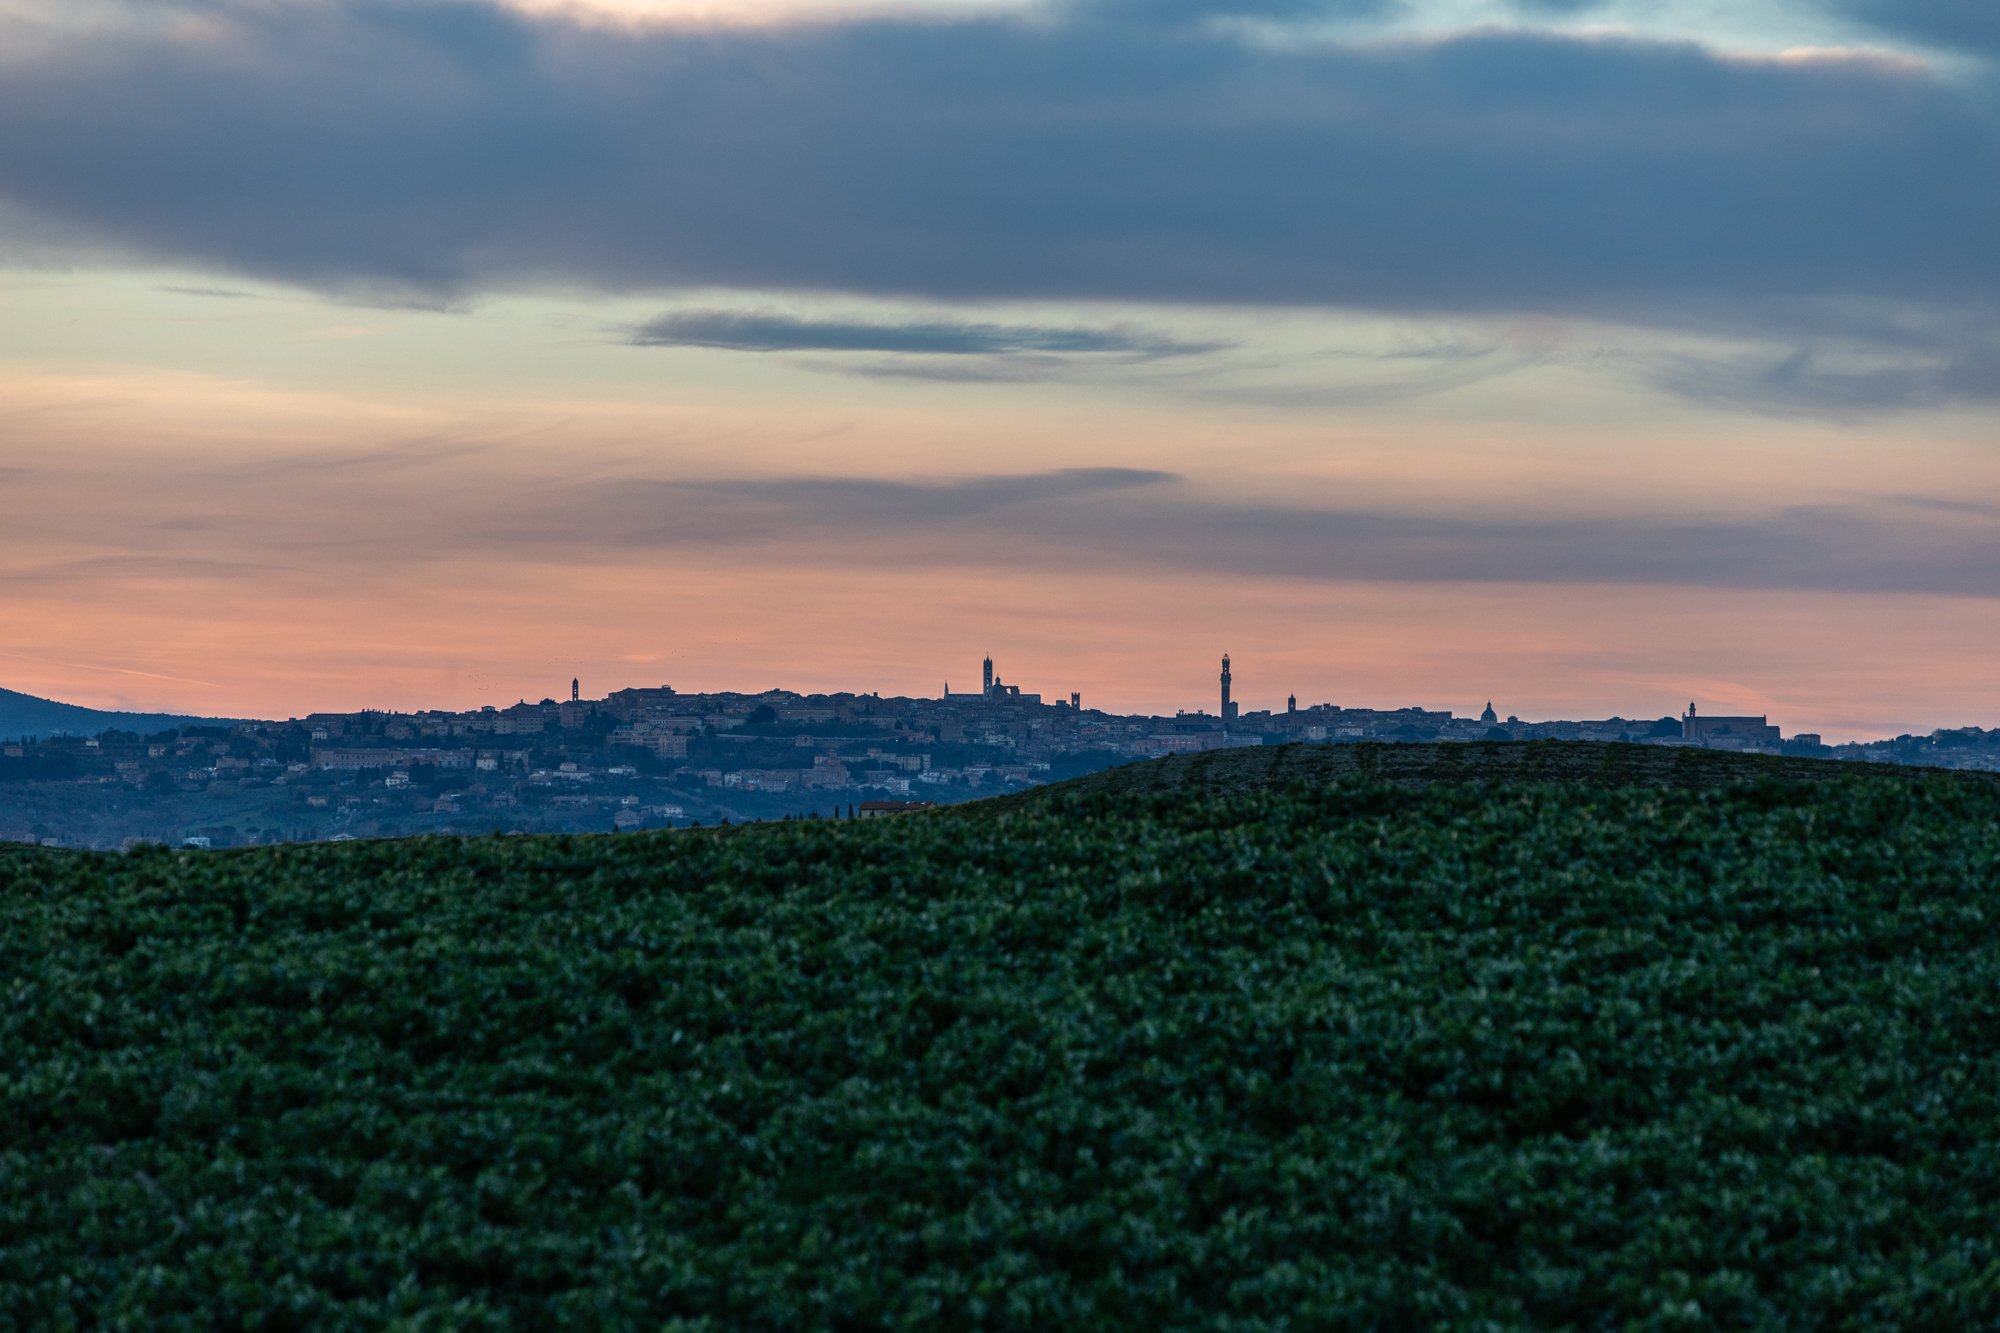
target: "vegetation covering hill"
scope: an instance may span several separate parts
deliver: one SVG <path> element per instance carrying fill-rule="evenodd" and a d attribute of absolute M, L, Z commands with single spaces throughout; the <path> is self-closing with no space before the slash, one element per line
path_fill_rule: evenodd
<path fill-rule="evenodd" d="M 0 1326 L 657 1328 L 1992 1327 L 2000 1312 L 2000 798 L 1993 784 L 1942 775 L 1888 779 L 1843 769 L 1821 779 L 1624 787 L 1359 781 L 1204 796 L 1089 790 L 899 818 L 624 837 L 382 842 L 209 854 L 0 853 Z"/>
<path fill-rule="evenodd" d="M 0 736 L 9 739 L 32 739 L 55 735 L 96 736 L 113 729 L 148 734 L 191 725 L 215 725 L 217 720 L 164 714 L 146 714 L 103 711 L 67 704 L 0 688 Z"/>
<path fill-rule="evenodd" d="M 1316 786 L 1356 779 L 1403 785 L 1476 782 L 1573 784 L 1597 788 L 1636 786 L 1702 789 L 1769 779 L 1811 782 L 1849 780 L 1866 774 L 1899 781 L 1920 781 L 1923 775 L 1910 767 L 1624 743 L 1534 741 L 1528 742 L 1307 744 L 1208 751 L 1123 766 L 1020 794 L 1013 800 L 1061 800 L 1093 794 L 1229 796 L 1299 784 Z M 1967 773 L 1963 780 L 2000 783 L 2000 774 Z"/>

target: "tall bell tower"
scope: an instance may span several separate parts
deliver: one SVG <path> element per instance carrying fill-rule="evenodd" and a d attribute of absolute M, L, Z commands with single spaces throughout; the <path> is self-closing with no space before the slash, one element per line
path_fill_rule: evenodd
<path fill-rule="evenodd" d="M 1237 706 L 1231 699 L 1232 678 L 1230 656 L 1225 653 L 1222 658 L 1220 681 L 1220 704 L 1221 718 L 1225 725 L 1235 722 L 1237 716 Z"/>

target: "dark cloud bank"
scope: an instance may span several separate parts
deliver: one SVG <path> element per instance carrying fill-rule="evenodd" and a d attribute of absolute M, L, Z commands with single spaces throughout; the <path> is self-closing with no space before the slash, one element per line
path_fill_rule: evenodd
<path fill-rule="evenodd" d="M 1840 10 L 1890 33 L 1908 37 L 1945 49 L 2000 56 L 2000 7 L 1989 0 L 1837 0 Z"/>
<path fill-rule="evenodd" d="M 1745 517 L 1550 517 L 1435 514 L 1233 501 L 1207 496 L 1173 473 L 1102 467 L 934 483 L 833 478 L 621 483 L 553 493 L 514 515 L 507 532 L 515 539 L 563 545 L 579 529 L 569 512 L 589 513 L 592 542 L 627 549 L 752 545 L 867 552 L 889 562 L 900 539 L 934 560 L 941 550 L 969 563 L 1042 562 L 1058 568 L 1117 568 L 1330 581 L 1584 583 L 1995 597 L 2000 594 L 2000 524 L 1992 507 L 1909 497 L 1787 508 Z"/>
<path fill-rule="evenodd" d="M 1103 3 L 1050 22 L 885 20 L 753 30 L 639 31 L 528 19 L 474 4 L 340 0 L 272 6 L 238 2 L 199 6 L 214 20 L 200 37 L 107 36 L 0 58 L 0 197 L 51 237 L 350 293 L 373 290 L 442 299 L 552 281 L 621 290 L 703 285 L 957 299 L 1058 298 L 1347 305 L 1406 311 L 1542 310 L 1661 322 L 1837 299 L 1992 311 L 2000 294 L 2000 134 L 1978 94 L 1886 61 L 1736 61 L 1691 45 L 1487 31 L 1424 44 L 1261 46 Z M 1222 10 L 1270 17 L 1306 7 L 1243 2 Z"/>
<path fill-rule="evenodd" d="M 465 467 L 464 444 L 441 442 L 342 456 L 182 468 L 171 477 L 132 471 L 88 513 L 24 504 L 15 526 L 54 545 L 96 541 L 117 553 L 5 570 L 12 587 L 166 573 L 230 583 L 269 579 L 306 588 L 373 577 L 403 579 L 432 561 L 458 567 L 469 561 L 603 564 L 623 557 L 725 552 L 786 565 L 872 569 L 955 566 L 1004 569 L 1339 582 L 1528 583 L 2000 597 L 2000 506 L 1965 497 L 1889 496 L 1737 514 L 1540 514 L 1376 508 L 1303 493 L 1289 500 L 1218 497 L 1193 480 L 1165 470 L 1108 467 L 975 475 L 953 479 L 546 477 L 529 484 L 499 468 Z M 228 513 L 192 523 L 149 520 L 163 496 L 187 491 L 245 496 Z M 16 486 L 32 496 L 33 475 Z"/>

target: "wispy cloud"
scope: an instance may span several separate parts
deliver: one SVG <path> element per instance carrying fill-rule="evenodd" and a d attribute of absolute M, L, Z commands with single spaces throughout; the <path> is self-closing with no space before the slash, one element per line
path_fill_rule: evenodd
<path fill-rule="evenodd" d="M 1526 14 L 1540 16 L 1568 16 L 1604 7 L 1610 0 L 1510 0 L 1514 8 Z"/>
<path fill-rule="evenodd" d="M 2000 523 L 1985 503 L 1932 494 L 1783 506 L 1745 514 L 1637 510 L 1528 514 L 1504 502 L 1433 509 L 1352 501 L 1302 478 L 1289 499 L 1249 498 L 1197 477 L 1146 467 L 1089 467 L 937 477 L 664 475 L 656 469 L 556 470 L 526 449 L 469 467 L 453 452 L 366 455 L 354 468 L 328 468 L 316 457 L 248 472 L 235 464 L 133 463 L 109 473 L 86 506 L 36 503 L 62 480 L 19 482 L 5 577 L 22 595 L 140 587 L 164 581 L 287 595 L 476 571 L 482 580 L 525 566 L 580 569 L 690 557 L 745 567 L 1014 571 L 1025 579 L 1088 570 L 1161 577 L 1242 578 L 1248 587 L 1271 582 L 1574 585 L 1934 594 L 2000 599 Z M 187 508 L 222 491 L 234 497 L 228 523 L 178 528 L 148 522 L 164 505 Z"/>
<path fill-rule="evenodd" d="M 694 310 L 664 314 L 635 330 L 630 341 L 637 346 L 714 348 L 750 352 L 860 352 L 959 357 L 988 357 L 1027 354 L 1062 356 L 1089 355 L 1152 359 L 1218 350 L 1220 343 L 1184 341 L 1131 329 L 1028 325 L 931 320 L 901 322 L 813 319 L 774 313 Z"/>
<path fill-rule="evenodd" d="M 222 687 L 214 682 L 129 668 L 50 659 L 1 651 L 0 657 L 7 660 L 88 672 L 119 675 L 217 689 Z"/>
<path fill-rule="evenodd" d="M 734 548 L 769 558 L 964 565 L 1031 570 L 1100 568 L 1333 582 L 1588 584 L 1921 593 L 2000 597 L 2000 525 L 1975 512 L 1946 521 L 1899 501 L 1793 506 L 1748 516 L 1516 515 L 1234 500 L 1174 474 L 1123 469 L 1082 469 L 1030 475 L 995 475 L 928 483 L 867 478 L 830 478 L 588 483 L 548 494 L 508 515 L 506 530 L 518 549 L 586 543 L 619 549 Z"/>
<path fill-rule="evenodd" d="M 252 300 L 265 299 L 260 294 L 241 290 L 210 286 L 166 284 L 161 286 L 158 290 L 170 294 L 203 298 L 231 300 Z"/>
<path fill-rule="evenodd" d="M 1916 353 L 1890 344 L 1851 344 L 1830 347 L 1809 343 L 1770 353 L 1678 353 L 1654 359 L 1649 375 L 1663 389 L 1689 399 L 1728 408 L 1781 416 L 1810 416 L 1837 420 L 1870 418 L 1907 411 L 2000 401 L 2000 344 L 1978 339 Z"/>
<path fill-rule="evenodd" d="M 1409 8 L 1405 0 L 1071 0 L 1062 7 L 1075 16 L 1124 24 L 1144 24 L 1171 27 L 1199 25 L 1216 20 L 1242 19 L 1314 23 L 1385 19 Z"/>
<path fill-rule="evenodd" d="M 2000 504 L 1970 500 L 1960 498 L 1917 495 L 1895 495 L 1882 498 L 1884 503 L 1903 505 L 1922 510 L 2000 520 Z"/>
<path fill-rule="evenodd" d="M 183 559 L 175 573 L 226 579 L 257 576 L 228 562 L 249 557 L 371 569 L 377 557 L 402 573 L 432 562 L 470 559 L 581 561 L 685 550 L 758 561 L 855 567 L 960 566 L 1031 571 L 1094 568 L 1325 582 L 1592 584 L 2000 596 L 2000 526 L 1984 511 L 1896 499 L 1786 507 L 1746 516 L 1611 514 L 1556 516 L 1344 506 L 1301 498 L 1291 504 L 1229 498 L 1190 478 L 1159 470 L 1107 467 L 922 480 L 867 477 L 546 479 L 538 484 L 468 482 L 444 492 L 392 471 L 347 498 L 371 503 L 375 527 L 398 536 L 380 549 L 318 505 L 285 507 L 228 534 L 187 534 L 203 546 L 205 568 Z M 283 478 L 265 484 L 294 492 Z M 162 536 L 169 553 L 184 545 Z"/>
<path fill-rule="evenodd" d="M 731 479 L 663 484 L 670 489 L 781 507 L 791 516 L 807 516 L 814 524 L 832 521 L 871 523 L 885 519 L 901 522 L 954 521 L 1016 507 L 1154 488 L 1182 480 L 1170 471 L 1124 467 L 1065 468 L 1041 473 L 986 475 L 924 483 L 863 478 Z"/>
<path fill-rule="evenodd" d="M 1836 0 L 1837 7 L 1876 27 L 1940 47 L 1990 55 L 2000 55 L 2000 8 L 1984 0 Z"/>

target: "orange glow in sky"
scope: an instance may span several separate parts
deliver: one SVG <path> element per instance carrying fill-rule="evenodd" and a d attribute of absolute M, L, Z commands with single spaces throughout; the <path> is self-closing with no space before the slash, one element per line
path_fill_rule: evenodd
<path fill-rule="evenodd" d="M 1416 514 L 1526 530 L 1592 505 L 1633 519 L 1690 509 L 1755 528 L 1778 510 L 1881 489 L 1885 463 L 1840 432 L 1801 428 L 1616 453 L 1586 426 L 1461 428 L 1448 420 L 1379 414 L 1327 423 L 1219 409 L 1165 411 L 1028 395 L 967 417 L 947 392 L 841 404 L 716 387 L 643 384 L 569 399 L 565 385 L 474 394 L 358 393 L 300 373 L 288 383 L 146 369 L 15 367 L 0 384 L 12 424 L 5 480 L 12 519 L 0 536 L 0 677 L 12 688 L 94 706 L 266 717 L 358 708 L 469 707 L 556 695 L 574 675 L 594 694 L 634 684 L 935 694 L 993 651 L 1008 681 L 1115 710 L 1167 712 L 1206 705 L 1221 652 L 1235 655 L 1239 695 L 1251 708 L 1300 701 L 1476 710 L 1488 700 L 1519 716 L 1665 716 L 1686 704 L 1769 713 L 1788 729 L 1861 737 L 1979 718 L 2000 639 L 1990 602 L 1967 596 L 1609 580 L 1554 564 L 1530 582 L 1425 571 L 1426 535 L 1389 578 L 1312 565 L 1312 518 L 1296 569 L 1256 531 L 1279 504 L 1324 506 L 1328 530 L 1375 515 Z M 1946 431 L 1894 467 L 1904 489 L 1937 489 L 1968 466 L 1963 445 Z M 1052 494 L 990 497 L 980 486 L 1051 476 Z M 1063 479 L 1078 468 L 1113 470 L 1074 496 Z M 1814 458 L 1813 486 L 1786 482 Z"/>
<path fill-rule="evenodd" d="M 1353 6 L 1102 0 L 263 0 L 0 0 L 0 687 L 98 707 L 238 716 L 475 706 L 632 685 L 934 694 L 992 652 L 1011 683 L 1122 712 L 1204 707 L 1226 650 L 1248 707 L 1314 702 L 1577 718 L 1739 709 L 1836 740 L 1999 722 L 1991 663 L 2000 658 L 2000 187 L 2000 114 L 1990 42 L 1922 6 L 1428 0 Z"/>

